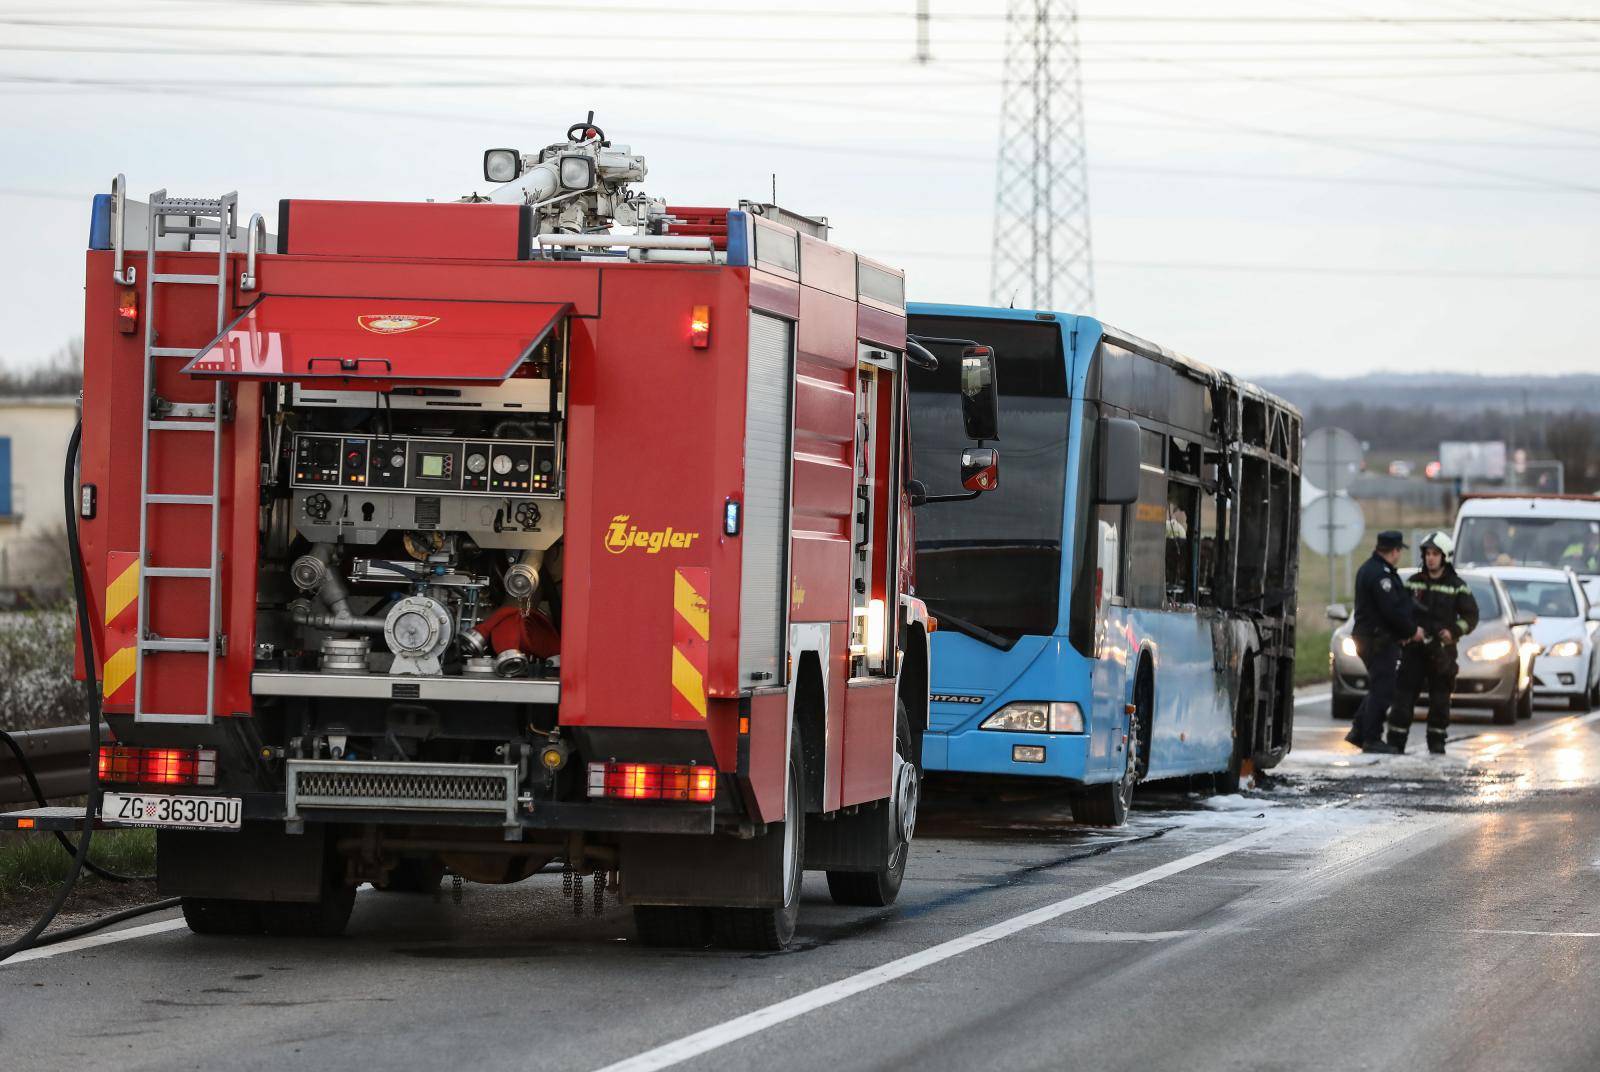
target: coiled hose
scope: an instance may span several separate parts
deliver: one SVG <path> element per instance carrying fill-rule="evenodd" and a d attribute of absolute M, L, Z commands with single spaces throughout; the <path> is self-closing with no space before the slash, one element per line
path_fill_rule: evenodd
<path fill-rule="evenodd" d="M 75 427 L 68 444 L 63 479 L 65 518 L 77 625 L 85 666 L 89 709 L 90 745 L 90 789 L 84 806 L 83 833 L 75 847 L 64 834 L 56 833 L 63 848 L 73 853 L 69 874 L 49 906 L 22 937 L 0 949 L 0 962 L 30 947 L 65 940 L 130 917 L 171 907 L 178 903 L 176 898 L 115 913 L 40 941 L 40 935 L 57 916 L 85 869 L 114 881 L 130 881 L 137 876 L 125 876 L 104 869 L 88 860 L 95 820 L 99 815 L 101 796 L 97 774 L 102 713 L 100 687 L 95 670 L 98 665 L 90 624 L 84 568 L 78 534 L 77 471 L 82 435 L 81 419 Z M 41 804 L 45 802 L 36 778 L 17 744 L 6 734 L 5 738 L 17 754 L 30 785 Z"/>

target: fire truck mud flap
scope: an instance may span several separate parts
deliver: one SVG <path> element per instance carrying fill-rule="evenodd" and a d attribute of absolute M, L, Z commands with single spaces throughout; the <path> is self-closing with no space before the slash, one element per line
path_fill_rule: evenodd
<path fill-rule="evenodd" d="M 771 847 L 764 838 L 650 836 L 626 836 L 621 839 L 623 897 L 629 903 L 716 907 L 781 907 L 785 901 L 781 870 L 768 866 Z"/>
<path fill-rule="evenodd" d="M 224 834 L 202 831 L 162 830 L 157 833 L 157 888 L 161 895 L 280 902 L 316 902 L 322 897 L 326 857 L 323 825 L 309 825 L 303 835 L 290 835 L 278 824 L 247 822 L 240 831 Z"/>
<path fill-rule="evenodd" d="M 715 810 L 713 806 L 667 805 L 657 807 L 622 804 L 535 802 L 532 811 L 521 814 L 521 824 L 526 829 L 575 831 L 601 833 L 684 835 L 707 841 L 715 828 Z"/>

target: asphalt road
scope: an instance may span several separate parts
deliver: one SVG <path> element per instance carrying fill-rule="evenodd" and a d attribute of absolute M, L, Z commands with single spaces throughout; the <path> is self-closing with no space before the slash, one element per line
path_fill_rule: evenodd
<path fill-rule="evenodd" d="M 1541 709 L 1532 722 L 1502 729 L 1468 714 L 1455 728 L 1450 756 L 1365 757 L 1342 745 L 1325 701 L 1307 697 L 1298 709 L 1295 755 L 1254 790 L 1218 800 L 1146 787 L 1127 829 L 1099 833 L 1071 826 L 1065 801 L 1050 788 L 958 782 L 933 785 L 900 905 L 881 912 L 833 907 L 820 876 L 808 876 L 799 942 L 783 955 L 654 951 L 636 945 L 625 910 L 574 920 L 555 875 L 508 887 L 467 886 L 463 900 L 363 892 L 345 939 L 286 943 L 260 938 L 198 938 L 163 916 L 105 936 L 115 940 L 0 965 L 0 1064 L 9 1069 L 554 1069 L 649 1068 L 878 1069 L 1573 1069 L 1600 1069 L 1600 718 Z"/>

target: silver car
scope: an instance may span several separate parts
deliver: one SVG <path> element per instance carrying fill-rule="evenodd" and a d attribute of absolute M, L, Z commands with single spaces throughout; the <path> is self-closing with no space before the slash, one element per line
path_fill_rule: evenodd
<path fill-rule="evenodd" d="M 1532 716 L 1533 666 L 1540 649 L 1530 632 L 1536 616 L 1518 609 L 1499 580 L 1482 571 L 1466 570 L 1459 572 L 1477 600 L 1480 618 L 1477 628 L 1459 640 L 1458 674 L 1451 699 L 1452 709 L 1490 709 L 1495 724 L 1506 724 Z M 1353 719 L 1367 689 L 1367 674 L 1350 633 L 1353 625 L 1348 609 L 1338 603 L 1328 608 L 1329 617 L 1341 623 L 1331 637 L 1332 705 L 1335 718 Z M 1426 706 L 1426 692 L 1417 695 L 1418 706 Z M 1407 579 L 1418 571 L 1409 568 L 1400 572 Z"/>

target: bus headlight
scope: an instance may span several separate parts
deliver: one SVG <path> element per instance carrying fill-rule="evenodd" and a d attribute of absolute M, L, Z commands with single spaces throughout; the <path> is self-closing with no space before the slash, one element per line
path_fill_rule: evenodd
<path fill-rule="evenodd" d="M 1502 660 L 1510 656 L 1513 650 L 1512 642 L 1507 639 L 1497 639 L 1480 644 L 1470 649 L 1467 654 L 1470 659 L 1481 662 L 1492 662 Z"/>
<path fill-rule="evenodd" d="M 1019 732 L 1056 733 L 1083 733 L 1084 726 L 1081 708 L 1074 702 L 1019 701 L 1008 704 L 984 720 L 979 729 Z"/>

